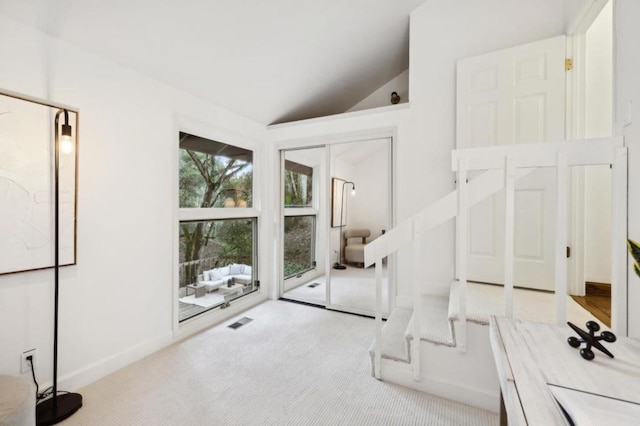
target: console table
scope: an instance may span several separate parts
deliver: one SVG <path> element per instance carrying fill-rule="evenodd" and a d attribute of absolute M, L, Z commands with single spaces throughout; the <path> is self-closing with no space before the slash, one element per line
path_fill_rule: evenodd
<path fill-rule="evenodd" d="M 501 389 L 501 425 L 563 425 L 565 420 L 551 393 L 549 384 L 567 389 L 605 397 L 640 404 L 640 341 L 619 336 L 617 342 L 604 345 L 615 355 L 613 359 L 595 350 L 595 360 L 587 361 L 580 357 L 579 350 L 567 345 L 567 337 L 576 335 L 568 326 L 562 327 L 520 320 L 513 320 L 492 316 L 490 322 L 490 339 Z M 633 403 L 629 407 L 638 408 Z M 585 324 L 576 324 L 583 328 Z"/>

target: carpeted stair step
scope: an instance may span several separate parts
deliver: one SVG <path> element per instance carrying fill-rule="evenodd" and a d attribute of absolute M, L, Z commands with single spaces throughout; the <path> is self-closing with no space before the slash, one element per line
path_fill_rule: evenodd
<path fill-rule="evenodd" d="M 431 294 L 422 296 L 422 311 L 420 315 L 421 325 L 421 340 L 448 346 L 455 346 L 455 337 L 452 325 L 449 319 L 449 295 L 437 295 Z M 406 337 L 408 341 L 413 341 L 413 322 L 416 316 L 413 316 L 406 330 Z"/>
<path fill-rule="evenodd" d="M 413 313 L 411 309 L 396 308 L 391 314 L 383 326 L 382 331 L 382 356 L 383 358 L 406 363 L 410 363 L 410 354 L 407 341 L 405 337 L 406 330 Z M 369 355 L 373 358 L 375 351 L 375 340 L 369 350 Z"/>

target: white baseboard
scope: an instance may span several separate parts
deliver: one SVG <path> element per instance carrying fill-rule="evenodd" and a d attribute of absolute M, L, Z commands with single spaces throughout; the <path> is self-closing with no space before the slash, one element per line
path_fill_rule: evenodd
<path fill-rule="evenodd" d="M 199 316 L 179 326 L 176 331 L 168 330 L 157 337 L 129 348 L 81 368 L 73 372 L 58 378 L 58 388 L 70 391 L 75 391 L 83 387 L 166 347 L 214 325 L 227 320 L 256 305 L 266 300 L 266 296 L 259 291 L 254 295 L 249 295 L 233 303 L 227 309 L 217 309 Z M 43 383 L 43 388 L 49 387 L 52 383 Z"/>
<path fill-rule="evenodd" d="M 173 332 L 167 331 L 157 338 L 144 342 L 86 366 L 69 374 L 59 377 L 58 382 L 58 388 L 69 391 L 74 391 L 116 371 L 141 359 L 169 345 L 173 342 Z"/>

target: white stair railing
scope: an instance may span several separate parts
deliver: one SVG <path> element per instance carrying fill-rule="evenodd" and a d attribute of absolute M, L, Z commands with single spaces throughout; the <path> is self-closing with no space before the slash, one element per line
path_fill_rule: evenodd
<path fill-rule="evenodd" d="M 565 325 L 567 318 L 567 262 L 566 258 L 567 236 L 567 186 L 568 160 L 565 152 L 558 151 L 556 158 L 556 223 L 555 256 L 555 292 L 556 314 L 556 323 L 560 326 Z"/>
<path fill-rule="evenodd" d="M 513 299 L 514 277 L 514 247 L 515 205 L 515 161 L 513 155 L 507 155 L 505 158 L 505 241 L 504 284 L 505 314 L 506 318 L 513 318 Z"/>
<path fill-rule="evenodd" d="M 575 166 L 608 164 L 612 166 L 613 205 L 612 220 L 614 224 L 612 236 L 612 305 L 616 307 L 612 320 L 614 330 L 623 335 L 627 333 L 626 316 L 626 252 L 626 181 L 627 153 L 621 136 L 585 140 L 497 146 L 452 151 L 452 170 L 458 173 L 457 190 L 453 191 L 388 232 L 365 246 L 365 267 L 376 263 L 376 334 L 374 375 L 381 379 L 382 317 L 382 259 L 413 242 L 414 284 L 414 342 L 412 349 L 414 379 L 420 379 L 420 314 L 422 307 L 421 267 L 422 257 L 421 239 L 424 234 L 456 216 L 457 244 L 456 258 L 459 281 L 460 329 L 457 336 L 457 343 L 463 352 L 466 347 L 466 293 L 467 213 L 469 208 L 504 188 L 506 189 L 505 216 L 505 316 L 513 317 L 514 257 L 514 204 L 515 182 L 533 171 L 536 167 L 555 167 L 557 171 L 556 233 L 555 252 L 556 317 L 558 323 L 566 322 L 567 270 L 565 251 L 566 243 L 566 204 L 568 166 Z M 482 174 L 467 183 L 467 172 L 485 170 Z"/>
<path fill-rule="evenodd" d="M 467 255 L 468 251 L 467 247 L 468 239 L 467 233 L 468 221 L 468 198 L 467 168 L 466 166 L 467 160 L 464 156 L 458 159 L 458 168 L 457 187 L 458 203 L 456 223 L 456 237 L 457 241 L 456 246 L 456 261 L 459 284 L 458 290 L 459 302 L 459 327 L 456 336 L 457 347 L 460 352 L 466 352 L 467 300 Z"/>
<path fill-rule="evenodd" d="M 413 328 L 414 343 L 411 347 L 411 352 L 413 371 L 413 376 L 416 381 L 420 380 L 421 368 L 421 364 L 419 342 L 422 334 L 420 316 L 422 309 L 422 275 L 422 252 L 421 235 L 419 231 L 421 222 L 421 219 L 418 215 L 413 222 L 414 227 L 413 238 L 413 275 L 414 279 L 413 292 L 413 305 L 414 311 L 417 315 L 414 317 Z"/>

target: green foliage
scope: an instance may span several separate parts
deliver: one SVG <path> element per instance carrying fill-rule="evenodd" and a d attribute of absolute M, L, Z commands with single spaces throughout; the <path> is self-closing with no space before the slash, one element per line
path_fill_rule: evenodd
<path fill-rule="evenodd" d="M 308 263 L 302 264 L 285 260 L 284 265 L 284 277 L 287 278 L 292 277 L 305 270 L 309 269 L 310 265 Z"/>
<path fill-rule="evenodd" d="M 298 217 L 286 217 L 284 223 L 285 227 L 284 244 L 284 277 L 286 278 L 295 275 L 300 272 L 311 268 L 313 260 L 313 248 L 314 216 L 300 216 Z"/>
<path fill-rule="evenodd" d="M 252 163 L 190 150 L 181 149 L 179 160 L 179 207 L 184 208 L 199 208 L 226 207 L 228 202 L 231 206 L 248 207 L 252 205 Z M 248 235 L 238 236 L 233 232 L 247 232 L 232 224 L 233 221 L 208 221 L 192 223 L 182 223 L 180 227 L 180 253 L 181 263 L 216 256 L 241 256 L 251 259 L 252 245 L 252 228 L 248 230 Z"/>

